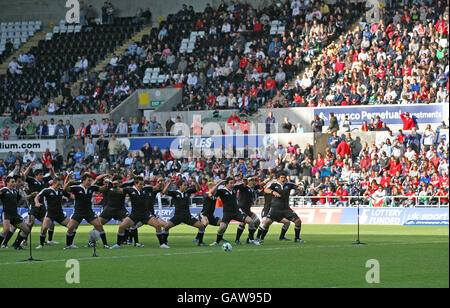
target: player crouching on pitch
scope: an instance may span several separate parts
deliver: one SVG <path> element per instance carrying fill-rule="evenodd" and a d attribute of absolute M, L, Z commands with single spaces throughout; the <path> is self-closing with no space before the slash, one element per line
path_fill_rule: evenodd
<path fill-rule="evenodd" d="M 254 240 L 254 234 L 256 230 L 254 220 L 249 216 L 243 212 L 243 210 L 238 207 L 237 198 L 237 191 L 235 188 L 234 179 L 230 177 L 220 182 L 209 192 L 213 195 L 215 195 L 221 199 L 223 203 L 223 217 L 219 229 L 217 233 L 217 239 L 209 246 L 216 246 L 220 243 L 227 228 L 229 223 L 233 220 L 243 223 L 248 224 L 249 236 L 249 243 L 252 243 L 256 245 L 260 244 L 258 240 Z"/>
<path fill-rule="evenodd" d="M 277 180 L 265 188 L 265 194 L 272 194 L 271 205 L 267 218 L 259 228 L 261 235 L 260 240 L 257 236 L 257 240 L 263 241 L 267 233 L 269 228 L 273 221 L 280 222 L 285 218 L 294 223 L 295 225 L 295 242 L 304 243 L 305 241 L 300 238 L 300 236 L 302 221 L 298 216 L 289 206 L 289 199 L 291 190 L 296 189 L 300 189 L 300 187 L 292 183 L 286 182 L 287 175 L 283 171 L 277 174 Z"/>
<path fill-rule="evenodd" d="M 80 223 L 85 219 L 89 224 L 93 225 L 96 230 L 99 231 L 105 249 L 110 249 L 111 247 L 107 244 L 106 235 L 104 231 L 103 226 L 92 208 L 92 199 L 94 192 L 106 192 L 108 185 L 98 186 L 96 184 L 109 175 L 106 174 L 96 177 L 93 182 L 90 174 L 86 173 L 81 176 L 81 184 L 77 185 L 71 185 L 75 182 L 70 179 L 73 173 L 69 173 L 66 177 L 63 190 L 66 192 L 70 192 L 74 194 L 75 200 L 74 211 L 67 226 L 68 228 L 66 235 L 66 245 L 63 250 L 77 248 L 73 243 L 75 235 L 74 232 Z"/>
<path fill-rule="evenodd" d="M 5 234 L 10 230 L 11 224 L 22 231 L 18 235 L 16 240 L 13 245 L 15 250 L 19 250 L 23 249 L 20 245 L 22 241 L 27 239 L 30 230 L 29 226 L 25 223 L 23 219 L 18 213 L 18 202 L 21 200 L 27 200 L 35 196 L 38 192 L 33 192 L 33 193 L 24 197 L 20 195 L 19 191 L 16 187 L 16 181 L 14 177 L 8 176 L 5 181 L 7 187 L 3 187 L 0 191 L 0 198 L 3 204 L 2 221 L 3 230 L 0 234 L 0 246 L 7 235 Z"/>
<path fill-rule="evenodd" d="M 44 202 L 47 206 L 46 214 L 42 223 L 41 231 L 40 236 L 40 245 L 35 248 L 40 249 L 45 246 L 45 240 L 47 232 L 50 228 L 54 226 L 54 221 L 58 222 L 61 225 L 67 227 L 70 220 L 64 213 L 62 207 L 62 198 L 65 197 L 70 200 L 73 197 L 68 193 L 63 191 L 61 187 L 61 183 L 59 179 L 55 177 L 54 179 L 49 182 L 51 186 L 42 190 L 34 199 L 34 203 L 37 208 L 43 207 L 43 205 L 40 201 Z M 56 244 L 58 242 L 52 241 L 51 242 Z"/>
<path fill-rule="evenodd" d="M 175 212 L 173 217 L 169 220 L 164 228 L 163 237 L 164 243 L 167 247 L 168 242 L 167 241 L 170 229 L 182 223 L 189 225 L 198 229 L 197 240 L 198 238 L 198 246 L 207 246 L 203 242 L 203 238 L 205 227 L 199 220 L 190 213 L 190 209 L 189 207 L 191 195 L 201 190 L 200 185 L 192 177 L 191 181 L 194 186 L 189 188 L 186 180 L 182 179 L 175 184 L 177 189 L 176 191 L 168 191 L 174 182 L 173 180 L 167 183 L 161 194 L 170 196 L 175 207 Z"/>
<path fill-rule="evenodd" d="M 114 192 L 118 194 L 129 195 L 132 210 L 129 216 L 125 217 L 119 227 L 117 235 L 117 243 L 111 248 L 121 248 L 125 238 L 125 230 L 130 227 L 142 225 L 149 225 L 154 227 L 155 229 L 160 230 L 161 224 L 149 207 L 148 202 L 149 198 L 149 194 L 160 191 L 161 187 L 161 183 L 153 187 L 150 185 L 144 186 L 144 179 L 140 176 L 134 178 L 134 186 L 130 187 L 119 187 L 117 180 L 114 184 Z M 160 246 L 160 248 L 167 248 L 164 242 L 162 234 L 157 234 Z M 143 248 L 143 245 L 139 246 Z"/>

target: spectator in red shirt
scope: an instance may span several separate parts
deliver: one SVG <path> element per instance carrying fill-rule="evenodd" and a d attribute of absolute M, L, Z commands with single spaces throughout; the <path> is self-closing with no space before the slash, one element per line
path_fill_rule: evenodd
<path fill-rule="evenodd" d="M 302 96 L 298 95 L 300 94 L 296 92 L 294 95 L 293 101 L 295 106 L 297 106 L 297 107 L 301 105 L 299 104 L 301 104 L 303 100 Z"/>
<path fill-rule="evenodd" d="M 449 187 L 449 178 L 447 174 L 444 174 L 444 175 L 440 177 L 440 187 L 447 188 Z"/>
<path fill-rule="evenodd" d="M 389 175 L 394 176 L 398 170 L 399 172 L 400 170 L 400 174 L 403 168 L 402 164 L 400 163 L 398 159 L 393 156 L 392 155 L 391 159 L 388 164 L 389 168 Z"/>
<path fill-rule="evenodd" d="M 246 54 L 243 59 L 240 60 L 239 66 L 240 68 L 245 69 L 249 63 L 247 56 Z"/>
<path fill-rule="evenodd" d="M 253 31 L 259 33 L 262 31 L 262 25 L 259 19 L 258 18 L 254 18 Z"/>
<path fill-rule="evenodd" d="M 334 63 L 334 68 L 335 72 L 339 72 L 343 70 L 345 65 L 344 60 L 343 62 L 341 57 L 338 57 L 338 58 L 335 64 Z"/>
<path fill-rule="evenodd" d="M 366 170 L 370 169 L 372 160 L 371 159 L 368 153 L 369 152 L 366 152 L 360 162 L 360 168 L 365 168 Z"/>
<path fill-rule="evenodd" d="M 206 97 L 206 102 L 208 106 L 213 107 L 215 103 L 215 99 L 216 99 L 212 92 L 209 92 L 209 94 L 207 98 Z"/>
<path fill-rule="evenodd" d="M 232 131 L 236 131 L 236 130 L 240 129 L 240 125 L 241 121 L 239 117 L 240 116 L 237 116 L 236 112 L 233 112 L 231 116 L 229 118 L 227 122 L 228 125 Z"/>
<path fill-rule="evenodd" d="M 325 205 L 326 201 L 325 194 L 325 189 L 321 189 L 323 190 L 319 190 L 318 194 L 317 192 L 317 197 L 319 197 L 319 198 L 315 200 L 317 200 L 316 204 L 319 205 Z"/>
<path fill-rule="evenodd" d="M 346 139 L 342 139 L 342 140 L 339 144 L 336 150 L 336 154 L 341 156 L 344 157 L 345 157 L 346 154 L 352 155 L 350 146 L 349 145 L 345 140 Z"/>
<path fill-rule="evenodd" d="M 177 81 L 178 82 L 174 84 L 174 88 L 178 88 L 183 89 L 183 83 L 181 78 Z"/>
<path fill-rule="evenodd" d="M 269 75 L 266 81 L 264 87 L 265 87 L 266 95 L 268 92 L 269 97 L 272 98 L 275 94 L 277 89 L 275 79 L 274 81 L 270 75 Z"/>
<path fill-rule="evenodd" d="M 42 162 L 45 167 L 51 166 L 51 165 L 53 162 L 53 157 L 49 149 L 48 148 L 44 151 L 46 152 L 42 154 Z"/>
<path fill-rule="evenodd" d="M 362 131 L 369 131 L 370 129 L 369 124 L 368 126 L 366 119 L 365 121 L 364 119 L 363 124 L 361 128 Z"/>
<path fill-rule="evenodd" d="M 329 185 L 326 191 L 323 195 L 323 196 L 330 197 L 334 197 L 335 194 L 334 193 L 331 185 Z M 326 198 L 326 205 L 330 205 L 334 204 L 336 199 L 334 198 Z"/>
<path fill-rule="evenodd" d="M 410 65 L 405 65 L 402 69 L 402 75 L 405 76 L 405 75 L 407 76 L 411 76 L 412 74 L 412 67 L 408 66 Z"/>
<path fill-rule="evenodd" d="M 400 116 L 402 120 L 403 124 L 403 130 L 411 130 L 414 126 L 415 128 L 415 124 L 413 119 L 407 111 L 406 113 L 402 113 Z"/>
<path fill-rule="evenodd" d="M 338 185 L 337 188 L 336 192 L 336 196 L 340 198 L 339 199 L 334 201 L 338 201 L 336 203 L 336 206 L 347 206 L 348 204 L 348 196 L 349 194 L 347 189 L 340 185 Z"/>
<path fill-rule="evenodd" d="M 250 130 L 250 128 L 251 122 L 249 121 L 247 116 L 244 116 L 244 119 L 239 123 L 240 129 L 240 131 L 244 134 L 249 134 Z"/>
<path fill-rule="evenodd" d="M 383 173 L 383 176 L 380 181 L 380 184 L 382 187 L 386 187 L 386 183 L 387 183 L 389 187 L 391 183 L 391 176 L 389 176 L 388 172 L 386 169 Z"/>
<path fill-rule="evenodd" d="M 402 130 L 399 130 L 399 133 L 396 138 L 398 141 L 399 142 L 404 144 L 406 139 L 406 135 L 404 135 Z"/>
<path fill-rule="evenodd" d="M 447 205 L 449 202 L 449 195 L 448 191 L 446 192 L 442 186 L 441 186 L 438 191 L 435 195 L 439 197 L 438 198 L 440 205 Z"/>

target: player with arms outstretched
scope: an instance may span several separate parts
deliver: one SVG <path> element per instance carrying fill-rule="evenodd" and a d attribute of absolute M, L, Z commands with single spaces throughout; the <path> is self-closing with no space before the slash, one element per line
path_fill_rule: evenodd
<path fill-rule="evenodd" d="M 175 206 L 175 212 L 173 217 L 169 220 L 164 228 L 163 237 L 165 245 L 167 246 L 167 241 L 169 234 L 169 230 L 174 227 L 182 223 L 192 226 L 198 229 L 198 246 L 205 246 L 207 245 L 203 242 L 203 238 L 205 227 L 198 219 L 191 215 L 189 207 L 190 199 L 191 195 L 201 190 L 200 186 L 193 178 L 192 181 L 194 187 L 189 188 L 186 180 L 182 179 L 176 183 L 177 191 L 169 191 L 169 189 L 174 183 L 173 179 L 167 183 L 162 192 L 163 195 L 168 195 L 172 197 L 172 201 Z"/>
<path fill-rule="evenodd" d="M 50 168 L 50 175 L 44 175 L 43 170 L 37 170 L 33 172 L 33 176 L 29 176 L 30 172 L 34 165 L 32 162 L 25 171 L 23 175 L 23 179 L 28 185 L 30 193 L 39 193 L 45 188 L 49 188 L 49 182 L 56 177 L 53 168 Z M 30 206 L 27 225 L 28 224 L 30 228 L 30 233 L 36 218 L 43 223 L 46 213 L 46 209 L 44 206 L 40 207 L 35 206 L 34 199 L 30 199 Z M 49 228 L 49 243 L 59 244 L 57 242 L 53 242 L 53 234 L 54 226 L 53 221 Z"/>
<path fill-rule="evenodd" d="M 61 181 L 57 178 L 55 178 L 49 182 L 51 186 L 42 190 L 39 194 L 35 196 L 34 201 L 34 205 L 38 208 L 43 207 L 44 209 L 44 204 L 46 204 L 47 211 L 42 223 L 41 231 L 40 236 L 40 245 L 35 248 L 40 249 L 45 246 L 45 240 L 47 232 L 49 228 L 54 226 L 54 220 L 61 225 L 67 227 L 70 219 L 67 217 L 65 215 L 62 208 L 62 200 L 64 196 L 70 200 L 72 196 L 68 193 L 63 191 L 61 187 Z"/>
<path fill-rule="evenodd" d="M 95 192 L 103 192 L 107 190 L 108 186 L 104 185 L 101 187 L 95 184 L 109 175 L 106 174 L 99 176 L 92 182 L 92 176 L 86 173 L 81 176 L 81 184 L 77 185 L 72 185 L 75 181 L 70 180 L 71 174 L 67 174 L 64 184 L 64 191 L 73 193 L 75 198 L 74 212 L 70 219 L 66 236 L 66 245 L 63 249 L 79 248 L 73 244 L 73 242 L 75 236 L 73 232 L 81 222 L 85 219 L 89 224 L 93 225 L 96 230 L 99 231 L 104 247 L 108 249 L 111 248 L 107 243 L 106 236 L 103 226 L 95 213 L 92 209 L 92 197 Z"/>
<path fill-rule="evenodd" d="M 131 227 L 141 225 L 149 225 L 154 227 L 159 225 L 154 215 L 150 211 L 148 205 L 148 191 L 156 191 L 160 189 L 159 187 L 153 187 L 149 185 L 144 187 L 144 179 L 140 176 L 134 178 L 134 185 L 131 187 L 120 187 L 118 182 L 114 182 L 114 192 L 119 194 L 128 195 L 131 202 L 132 210 L 129 216 L 124 218 L 118 229 L 117 238 L 117 243 L 111 248 L 121 248 L 122 244 L 125 240 L 125 230 Z M 164 248 L 162 239 L 162 235 L 157 235 L 161 249 Z M 142 243 L 139 247 L 143 247 Z"/>
<path fill-rule="evenodd" d="M 203 202 L 203 206 L 202 211 L 198 214 L 198 218 L 204 226 L 205 228 L 209 225 L 220 226 L 221 218 L 214 216 L 215 209 L 217 202 L 218 198 L 209 192 L 207 192 L 204 196 Z M 213 189 L 216 184 L 210 181 L 207 185 L 209 191 Z M 199 232 L 193 242 L 197 242 L 202 233 Z"/>
<path fill-rule="evenodd" d="M 251 217 L 244 213 L 238 206 L 236 192 L 234 188 L 234 178 L 229 177 L 224 180 L 220 182 L 211 190 L 211 194 L 215 195 L 221 199 L 223 203 L 223 215 L 217 235 L 217 240 L 209 245 L 211 246 L 215 246 L 219 245 L 228 226 L 232 219 L 241 223 L 245 223 L 249 225 L 249 243 L 252 243 L 256 245 L 260 245 L 258 241 L 254 240 L 255 224 Z"/>

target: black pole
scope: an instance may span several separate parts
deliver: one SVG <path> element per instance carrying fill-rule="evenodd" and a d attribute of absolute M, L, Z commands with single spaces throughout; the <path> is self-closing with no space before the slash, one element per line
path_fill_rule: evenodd
<path fill-rule="evenodd" d="M 96 243 L 98 242 L 94 242 L 93 248 L 94 252 L 93 253 L 93 257 L 97 257 L 96 252 Z"/>
<path fill-rule="evenodd" d="M 365 243 L 360 242 L 360 206 L 358 201 L 357 214 L 357 240 L 352 244 L 359 245 L 368 245 Z"/>
<path fill-rule="evenodd" d="M 34 259 L 32 256 L 32 240 L 31 229 L 30 227 L 30 231 L 28 235 L 29 237 L 29 251 L 30 255 L 28 259 L 20 261 L 20 262 L 35 261 L 43 261 L 39 259 Z M 21 231 L 22 230 L 19 230 L 19 234 Z"/>

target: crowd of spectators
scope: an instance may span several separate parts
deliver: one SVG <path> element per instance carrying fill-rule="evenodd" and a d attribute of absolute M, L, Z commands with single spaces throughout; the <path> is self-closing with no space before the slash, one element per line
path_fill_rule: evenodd
<path fill-rule="evenodd" d="M 167 179 L 194 178 L 206 188 L 209 181 L 217 182 L 232 175 L 237 181 L 247 176 L 259 176 L 261 181 L 272 173 L 283 171 L 288 174 L 288 179 L 304 188 L 293 196 L 305 197 L 306 203 L 313 205 L 327 205 L 348 206 L 360 202 L 373 205 L 411 206 L 415 205 L 448 204 L 448 189 L 449 161 L 448 140 L 439 137 L 439 131 L 433 131 L 430 126 L 420 132 L 414 127 L 409 131 L 400 130 L 396 133 L 389 131 L 384 138 L 378 139 L 372 144 L 354 137 L 350 131 L 341 136 L 334 130 L 325 150 L 319 152 L 315 145 L 307 144 L 305 148 L 293 143 L 263 146 L 255 149 L 248 146 L 242 149 L 231 146 L 224 146 L 212 156 L 201 155 L 193 142 L 183 143 L 183 154 L 179 158 L 176 151 L 169 148 L 163 149 L 148 142 L 138 151 L 130 151 L 119 139 L 121 125 L 106 121 L 100 124 L 108 127 L 105 131 L 92 129 L 99 124 L 89 123 L 90 131 L 84 140 L 83 146 L 71 149 L 65 158 L 57 150 L 53 153 L 47 151 L 41 156 L 28 150 L 23 154 L 9 152 L 5 159 L 0 159 L 0 176 L 4 177 L 16 168 L 22 169 L 33 162 L 33 170 L 46 169 L 51 165 L 62 177 L 68 172 L 73 171 L 77 177 L 86 172 L 96 175 L 111 172 L 119 173 L 126 177 L 132 174 L 140 174 L 151 179 L 161 175 Z M 169 126 L 175 124 L 169 119 Z M 448 129 L 444 122 L 444 129 Z"/>
<path fill-rule="evenodd" d="M 332 106 L 390 104 L 415 104 L 444 103 L 448 101 L 448 26 L 449 18 L 448 3 L 440 1 L 422 1 L 392 2 L 393 6 L 381 9 L 379 22 L 364 23 L 341 35 L 341 44 L 332 44 L 319 56 L 319 61 L 311 66 L 310 75 L 296 81 L 296 87 L 305 100 L 300 106 Z M 313 87 L 303 90 L 301 84 L 306 80 Z"/>
<path fill-rule="evenodd" d="M 153 41 L 150 46 L 154 48 L 147 55 L 151 67 L 159 67 L 170 76 L 168 81 L 160 86 L 179 88 L 183 88 L 183 101 L 174 109 L 181 110 L 204 110 L 239 109 L 241 113 L 250 114 L 257 112 L 260 107 L 272 108 L 288 106 L 294 98 L 289 83 L 318 54 L 343 31 L 347 29 L 363 11 L 363 6 L 349 1 L 337 3 L 331 7 L 322 1 L 277 1 L 267 4 L 263 1 L 256 8 L 245 1 L 222 1 L 215 10 L 208 4 L 202 13 L 195 13 L 192 7 L 183 6 L 181 11 L 168 18 L 168 26 L 163 26 L 158 36 L 159 41 Z M 179 23 L 191 30 L 184 33 L 187 38 L 191 31 L 204 34 L 197 36 L 192 53 L 181 53 L 176 49 L 170 48 L 168 43 L 172 40 L 173 22 Z M 284 30 L 271 32 L 273 22 L 277 22 L 277 27 Z M 148 42 L 142 42 L 143 46 L 148 46 Z"/>

